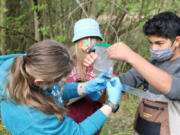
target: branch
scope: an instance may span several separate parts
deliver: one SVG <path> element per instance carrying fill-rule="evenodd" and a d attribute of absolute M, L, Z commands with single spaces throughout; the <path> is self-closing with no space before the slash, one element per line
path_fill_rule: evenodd
<path fill-rule="evenodd" d="M 25 34 L 25 33 L 20 32 L 16 30 L 14 30 L 1 26 L 0 25 L 0 29 L 4 29 L 11 32 L 12 33 L 16 35 L 17 34 L 23 35 L 23 36 L 28 38 L 36 42 L 38 42 L 38 41 L 34 39 L 34 38 L 30 36 Z"/>
<path fill-rule="evenodd" d="M 79 8 L 82 8 L 78 6 L 79 7 L 77 7 L 67 14 L 67 18 L 69 19 Z M 82 3 L 81 2 L 81 6 L 87 4 L 91 3 L 90 2 L 90 1 Z M 65 15 L 65 17 L 66 17 L 66 16 Z"/>
<path fill-rule="evenodd" d="M 175 0 L 174 1 L 175 3 L 178 7 L 180 10 L 180 7 L 177 1 Z"/>
<path fill-rule="evenodd" d="M 79 0 L 76 0 L 77 4 L 79 4 L 79 5 L 81 8 L 83 12 L 86 16 L 87 18 L 88 16 L 85 10 Z"/>
<path fill-rule="evenodd" d="M 128 10 L 124 8 L 123 8 L 119 5 L 113 1 L 109 0 L 106 1 L 108 1 L 114 5 L 118 8 L 122 10 L 124 12 L 128 14 L 130 14 Z"/>

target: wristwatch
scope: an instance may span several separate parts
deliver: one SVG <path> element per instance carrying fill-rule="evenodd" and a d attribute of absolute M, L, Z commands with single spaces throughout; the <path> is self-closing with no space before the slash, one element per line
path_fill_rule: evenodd
<path fill-rule="evenodd" d="M 115 104 L 108 100 L 106 100 L 105 104 L 111 107 L 112 108 L 112 112 L 115 113 L 119 108 L 119 104 L 117 104 L 119 103 Z"/>

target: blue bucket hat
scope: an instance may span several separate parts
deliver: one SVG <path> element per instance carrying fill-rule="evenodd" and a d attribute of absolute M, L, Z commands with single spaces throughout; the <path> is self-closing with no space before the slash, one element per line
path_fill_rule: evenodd
<path fill-rule="evenodd" d="M 81 19 L 75 23 L 74 30 L 74 36 L 72 40 L 72 42 L 74 42 L 78 40 L 86 37 L 90 37 L 93 36 L 98 37 L 102 40 L 103 40 L 102 36 L 100 32 L 99 25 L 97 21 L 91 18 L 85 18 Z"/>

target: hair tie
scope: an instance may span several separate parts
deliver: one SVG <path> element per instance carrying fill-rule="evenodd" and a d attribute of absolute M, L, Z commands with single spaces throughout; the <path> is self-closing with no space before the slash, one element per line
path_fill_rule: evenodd
<path fill-rule="evenodd" d="M 25 65 L 26 62 L 26 56 L 23 56 L 23 61 Z"/>
<path fill-rule="evenodd" d="M 24 71 L 26 71 L 25 68 L 26 60 L 26 56 L 23 56 L 23 67 Z"/>

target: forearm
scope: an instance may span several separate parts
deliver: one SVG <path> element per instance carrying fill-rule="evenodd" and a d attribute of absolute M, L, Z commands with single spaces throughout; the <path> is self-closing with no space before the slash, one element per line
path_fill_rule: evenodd
<path fill-rule="evenodd" d="M 172 82 L 172 76 L 166 72 L 158 68 L 150 63 L 142 57 L 134 52 L 133 52 L 131 56 L 127 61 L 129 63 L 145 78 L 145 80 L 155 88 L 161 92 L 165 94 L 166 94 L 171 90 Z"/>
<path fill-rule="evenodd" d="M 64 87 L 62 95 L 64 100 L 73 99 L 71 98 L 79 97 L 78 90 L 78 83 L 66 83 L 66 85 Z"/>
<path fill-rule="evenodd" d="M 83 96 L 86 95 L 85 84 L 86 83 L 79 83 L 77 88 L 77 92 L 79 96 Z"/>
<path fill-rule="evenodd" d="M 108 118 L 109 116 L 112 112 L 112 108 L 111 107 L 107 105 L 103 105 L 100 109 Z"/>
<path fill-rule="evenodd" d="M 89 134 L 93 134 L 99 130 L 101 128 L 108 118 L 106 114 L 103 112 L 105 111 L 100 110 L 102 109 L 104 110 L 105 108 L 105 106 L 104 106 L 99 110 L 98 110 L 93 114 L 85 119 L 85 120 L 80 123 L 79 124 L 81 128 L 84 132 L 84 133 Z"/>

